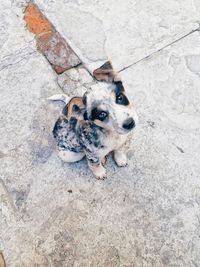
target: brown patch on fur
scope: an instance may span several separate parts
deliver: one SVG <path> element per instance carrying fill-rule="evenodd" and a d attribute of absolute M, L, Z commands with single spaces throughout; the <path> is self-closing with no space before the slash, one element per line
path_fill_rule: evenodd
<path fill-rule="evenodd" d="M 82 97 L 74 97 L 69 101 L 68 106 L 68 118 L 73 117 L 71 116 L 76 116 L 76 114 L 74 110 L 74 107 L 77 106 L 81 109 L 80 110 L 85 108 L 85 105 L 83 104 Z"/>
<path fill-rule="evenodd" d="M 118 73 L 116 73 L 113 69 L 113 67 L 111 63 L 109 62 L 111 61 L 108 61 L 99 68 L 95 70 L 94 70 L 93 74 L 96 79 L 96 80 L 101 81 L 113 82 L 114 81 L 119 81 L 121 80 Z"/>
<path fill-rule="evenodd" d="M 116 94 L 115 91 L 112 91 L 111 93 L 111 97 L 115 102 L 116 98 Z"/>
<path fill-rule="evenodd" d="M 2 253 L 0 253 L 0 267 L 6 267 L 5 261 Z"/>

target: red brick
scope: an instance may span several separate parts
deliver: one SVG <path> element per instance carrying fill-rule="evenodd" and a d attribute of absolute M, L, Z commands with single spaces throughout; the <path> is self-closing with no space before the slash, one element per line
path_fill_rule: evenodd
<path fill-rule="evenodd" d="M 66 70 L 78 65 L 82 62 L 80 60 L 78 57 L 73 51 L 70 47 L 61 36 L 58 32 L 48 32 L 50 33 L 45 33 L 41 35 L 37 36 L 37 40 L 38 48 L 45 56 L 57 73 L 59 74 L 65 71 Z"/>
<path fill-rule="evenodd" d="M 51 64 L 57 73 L 61 73 L 68 69 L 73 67 L 81 63 L 78 57 L 66 42 L 61 36 L 54 28 L 47 18 L 42 14 L 36 4 L 30 3 L 25 10 L 25 14 L 24 18 L 26 22 L 28 29 L 36 35 L 38 48 Z"/>
<path fill-rule="evenodd" d="M 54 30 L 52 25 L 51 24 L 43 14 L 42 14 L 36 4 L 30 3 L 27 7 L 25 11 L 25 15 L 24 18 L 26 22 L 27 26 L 29 30 L 37 35 L 43 33 L 49 32 Z"/>

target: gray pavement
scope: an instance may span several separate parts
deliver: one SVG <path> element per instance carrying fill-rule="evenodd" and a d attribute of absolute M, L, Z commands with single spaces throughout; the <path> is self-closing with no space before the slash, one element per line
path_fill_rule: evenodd
<path fill-rule="evenodd" d="M 200 261 L 200 34 L 199 30 L 200 12 L 200 0 L 179 0 L 175 1 L 147 0 L 106 1 L 78 0 L 39 0 L 35 1 L 47 17 L 72 47 L 85 64 L 59 75 L 55 73 L 45 58 L 37 51 L 34 35 L 27 30 L 23 18 L 23 11 L 27 1 L 17 0 L 1 0 L 0 7 L 0 137 L 0 249 L 3 253 L 8 267 L 141 267 L 200 267 Z M 51 134 L 52 127 L 62 108 L 62 103 L 50 103 L 46 100 L 49 96 L 63 92 L 72 95 L 81 95 L 92 84 L 92 79 L 88 72 L 101 65 L 109 57 L 118 71 L 124 69 L 121 73 L 126 89 L 136 105 L 140 121 L 131 141 L 129 152 L 129 167 L 119 169 L 109 157 L 107 165 L 108 173 L 108 180 L 101 181 L 95 180 L 88 168 L 85 160 L 74 164 L 62 163 L 57 156 Z"/>

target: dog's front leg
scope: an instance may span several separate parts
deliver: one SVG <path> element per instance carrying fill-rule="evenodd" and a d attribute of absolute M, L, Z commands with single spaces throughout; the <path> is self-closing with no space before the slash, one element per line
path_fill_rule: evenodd
<path fill-rule="evenodd" d="M 126 147 L 124 146 L 120 147 L 119 149 L 115 150 L 114 151 L 114 159 L 116 163 L 119 167 L 123 167 L 127 165 L 128 162 L 127 155 Z"/>
<path fill-rule="evenodd" d="M 103 167 L 101 159 L 100 159 L 96 156 L 86 153 L 86 155 L 88 163 L 90 169 L 93 173 L 96 178 L 99 179 L 104 180 L 106 177 L 106 169 Z"/>

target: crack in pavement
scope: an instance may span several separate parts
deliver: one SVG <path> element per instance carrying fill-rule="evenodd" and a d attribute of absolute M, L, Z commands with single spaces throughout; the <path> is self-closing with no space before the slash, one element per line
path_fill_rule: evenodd
<path fill-rule="evenodd" d="M 21 49 L 18 51 L 13 52 L 13 53 L 6 56 L 0 61 L 0 71 L 1 71 L 12 66 L 14 66 L 25 60 L 26 60 L 31 56 L 37 52 L 38 51 L 31 48 L 30 50 L 27 46 L 26 48 Z"/>
<path fill-rule="evenodd" d="M 128 69 L 129 68 L 130 68 L 135 65 L 143 61 L 144 60 L 145 60 L 158 53 L 168 47 L 169 47 L 174 44 L 178 42 L 187 37 L 195 32 L 200 31 L 200 22 L 198 22 L 199 26 L 199 27 L 195 29 L 190 31 L 189 33 L 185 34 L 179 38 L 164 46 L 157 50 L 142 58 L 131 64 L 130 64 L 127 66 L 119 70 L 119 72 L 123 72 L 123 71 Z"/>

